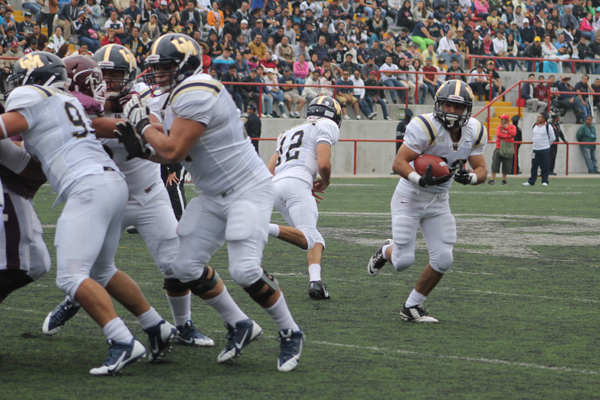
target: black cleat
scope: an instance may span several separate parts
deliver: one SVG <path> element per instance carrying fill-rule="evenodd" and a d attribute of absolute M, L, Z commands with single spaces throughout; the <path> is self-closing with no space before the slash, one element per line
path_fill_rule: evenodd
<path fill-rule="evenodd" d="M 379 248 L 370 259 L 368 265 L 367 271 L 370 276 L 376 276 L 380 271 L 386 263 L 388 261 L 384 258 L 383 251 L 383 247 L 387 245 L 391 245 L 393 243 L 392 239 L 387 239 L 384 243 L 384 245 Z"/>
<path fill-rule="evenodd" d="M 326 289 L 326 285 L 320 280 L 318 281 L 314 281 L 309 283 L 309 289 L 308 293 L 311 298 L 315 300 L 330 300 L 330 294 Z"/>
<path fill-rule="evenodd" d="M 400 317 L 406 322 L 427 323 L 438 323 L 438 320 L 428 315 L 427 309 L 420 305 L 416 305 L 408 308 L 404 305 L 400 313 Z"/>

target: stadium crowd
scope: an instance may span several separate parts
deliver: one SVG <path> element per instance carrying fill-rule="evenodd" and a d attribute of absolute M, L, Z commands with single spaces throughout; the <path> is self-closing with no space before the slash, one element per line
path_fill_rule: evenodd
<path fill-rule="evenodd" d="M 32 51 L 50 51 L 62 57 L 69 56 L 69 44 L 79 45 L 74 54 L 90 56 L 101 47 L 111 44 L 122 44 L 133 51 L 141 73 L 145 66 L 145 58 L 153 42 L 166 33 L 184 33 L 196 40 L 203 49 L 204 71 L 224 82 L 261 82 L 275 84 L 263 90 L 262 117 L 299 117 L 303 105 L 320 95 L 334 96 L 334 88 L 327 87 L 295 88 L 289 84 L 350 86 L 335 90 L 347 120 L 346 107 L 353 107 L 359 120 L 361 112 L 368 118 L 375 118 L 374 103 L 380 104 L 387 120 L 386 97 L 380 90 L 360 88 L 379 86 L 409 90 L 390 90 L 390 98 L 395 104 L 409 95 L 409 102 L 423 105 L 428 94 L 433 98 L 437 89 L 445 80 L 459 78 L 465 80 L 478 98 L 489 98 L 488 74 L 492 75 L 492 98 L 503 89 L 498 71 L 524 70 L 562 74 L 563 66 L 570 71 L 573 60 L 600 60 L 600 1 L 573 0 L 572 5 L 559 0 L 555 3 L 538 0 L 358 0 L 304 1 L 266 0 L 193 0 L 23 0 L 24 21 L 16 23 L 11 6 L 4 0 L 0 0 L 0 47 L 5 56 L 18 57 Z M 244 113 L 251 102 L 258 106 L 259 86 L 226 85 L 238 108 Z M 576 94 L 556 96 L 556 107 L 565 112 L 569 109 L 576 111 L 578 122 L 584 120 L 592 105 Z M 593 102 L 600 102 L 600 84 L 580 84 L 577 90 L 561 78 L 555 86 L 559 90 L 599 93 Z M 498 59 L 468 60 L 478 55 L 489 56 L 541 58 L 540 62 Z M 576 63 L 574 68 L 591 73 L 600 73 L 600 64 Z M 1 74 L 4 82 L 15 60 L 0 60 Z M 438 74 L 445 71 L 476 74 L 469 76 Z M 41 33 L 41 25 L 47 26 L 50 37 Z M 527 101 L 538 98 L 533 90 Z"/>

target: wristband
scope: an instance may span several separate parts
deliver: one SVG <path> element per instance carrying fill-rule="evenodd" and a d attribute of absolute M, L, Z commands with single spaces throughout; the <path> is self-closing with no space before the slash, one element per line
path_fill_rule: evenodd
<path fill-rule="evenodd" d="M 478 179 L 476 174 L 474 173 L 470 173 L 470 180 L 469 184 L 472 185 L 476 185 L 478 183 Z"/>
<path fill-rule="evenodd" d="M 415 170 L 408 175 L 408 180 L 412 183 L 419 186 L 419 182 L 421 178 L 421 174 L 420 176 Z"/>

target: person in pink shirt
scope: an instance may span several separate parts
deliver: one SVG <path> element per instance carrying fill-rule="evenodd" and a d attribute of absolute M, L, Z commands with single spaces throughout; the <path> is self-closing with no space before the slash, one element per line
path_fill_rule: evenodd
<path fill-rule="evenodd" d="M 486 19 L 490 14 L 489 7 L 490 9 L 490 7 L 486 0 L 475 0 L 474 3 L 475 13 L 478 18 Z"/>
<path fill-rule="evenodd" d="M 502 163 L 502 185 L 507 185 L 506 177 L 508 173 L 511 173 L 512 163 L 513 157 L 504 157 L 500 155 L 501 142 L 504 141 L 513 145 L 516 134 L 517 133 L 515 125 L 511 124 L 509 115 L 504 114 L 500 116 L 501 122 L 496 131 L 496 144 L 492 159 L 492 170 L 491 179 L 487 181 L 489 185 L 494 185 L 495 176 L 500 170 L 500 166 Z"/>
<path fill-rule="evenodd" d="M 296 84 L 304 84 L 308 76 L 309 70 L 309 66 L 305 59 L 305 54 L 300 54 L 297 61 L 293 63 L 293 72 L 296 79 Z"/>

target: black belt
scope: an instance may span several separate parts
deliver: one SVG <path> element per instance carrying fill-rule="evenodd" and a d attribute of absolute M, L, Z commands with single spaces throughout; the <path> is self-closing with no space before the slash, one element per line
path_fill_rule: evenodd
<path fill-rule="evenodd" d="M 113 171 L 114 173 L 115 169 L 111 167 L 108 167 L 104 166 L 103 169 L 105 171 Z"/>

